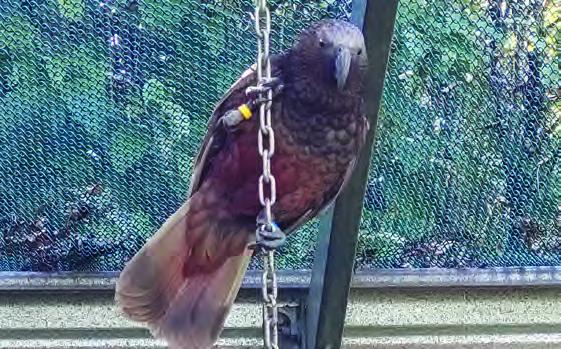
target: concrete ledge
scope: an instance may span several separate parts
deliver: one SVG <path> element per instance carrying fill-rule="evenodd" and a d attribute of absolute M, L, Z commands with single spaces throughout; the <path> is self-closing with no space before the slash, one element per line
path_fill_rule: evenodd
<path fill-rule="evenodd" d="M 346 348 L 514 348 L 561 348 L 561 288 L 507 288 L 379 289 L 362 289 L 352 289 L 348 310 L 344 342 Z M 162 342 L 151 338 L 147 330 L 119 315 L 114 307 L 111 292 L 41 292 L 37 291 L 19 292 L 0 292 L 0 349 L 48 349 L 86 348 L 145 349 L 166 348 Z M 257 301 L 258 291 L 246 289 L 239 298 L 226 324 L 226 328 L 218 348 L 261 348 L 260 329 L 261 309 Z M 304 299 L 305 291 L 281 290 L 281 295 L 285 296 L 284 302 Z"/>
<path fill-rule="evenodd" d="M 471 349 L 475 348 L 480 349 L 552 349 L 561 347 L 561 336 L 557 335 L 529 334 L 522 334 L 520 335 L 501 335 L 455 336 L 451 335 L 443 336 L 439 336 L 437 339 L 424 336 L 394 337 L 364 337 L 346 338 L 344 346 L 348 348 L 364 349 L 368 348 L 377 349 L 401 349 L 405 348 L 412 349 Z"/>
<path fill-rule="evenodd" d="M 348 309 L 344 342 L 346 347 L 353 348 L 523 348 L 561 348 L 561 288 L 485 288 L 481 289 L 467 288 L 455 288 L 453 289 L 441 289 L 353 290 Z"/>

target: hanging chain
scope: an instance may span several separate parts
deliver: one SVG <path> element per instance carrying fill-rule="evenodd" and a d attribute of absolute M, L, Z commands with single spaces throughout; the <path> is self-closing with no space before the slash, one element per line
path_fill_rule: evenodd
<path fill-rule="evenodd" d="M 263 207 L 265 215 L 265 221 L 258 226 L 258 231 L 265 231 L 272 232 L 274 228 L 272 213 L 272 208 L 276 200 L 276 184 L 275 179 L 271 172 L 271 159 L 275 151 L 275 142 L 271 119 L 271 111 L 273 92 L 270 88 L 260 94 L 259 98 L 262 102 L 259 106 L 260 127 L 258 134 L 258 147 L 259 153 L 262 158 L 262 174 L 258 180 L 260 202 Z M 264 346 L 268 349 L 278 349 L 278 331 L 277 284 L 274 257 L 274 250 L 269 250 L 264 252 L 264 268 L 262 278 L 263 316 Z M 256 0 L 255 14 L 255 29 L 257 36 L 257 82 L 270 81 L 271 77 L 271 67 L 269 47 L 269 37 L 271 26 L 271 16 L 266 0 Z"/>
<path fill-rule="evenodd" d="M 276 274 L 274 264 L 274 251 L 268 251 L 264 256 L 264 268 L 262 278 L 262 294 L 264 303 L 263 306 L 263 323 L 264 347 L 267 349 L 278 349 L 278 320 L 277 297 L 277 285 Z"/>

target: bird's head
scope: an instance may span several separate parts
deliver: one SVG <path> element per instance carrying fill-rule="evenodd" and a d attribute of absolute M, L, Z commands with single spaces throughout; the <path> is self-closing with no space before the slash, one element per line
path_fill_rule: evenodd
<path fill-rule="evenodd" d="M 312 74 L 315 80 L 323 82 L 341 91 L 357 89 L 361 86 L 364 73 L 366 69 L 367 59 L 364 38 L 360 29 L 350 23 L 338 20 L 324 20 L 318 22 L 304 31 L 298 38 L 294 48 L 299 57 L 299 62 L 308 74 Z"/>

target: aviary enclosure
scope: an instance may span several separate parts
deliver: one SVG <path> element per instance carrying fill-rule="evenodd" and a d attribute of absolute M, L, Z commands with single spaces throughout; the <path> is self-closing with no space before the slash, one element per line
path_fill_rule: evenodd
<path fill-rule="evenodd" d="M 255 59 L 256 45 L 253 30 L 252 1 L 124 0 L 25 0 L 0 2 L 0 270 L 11 274 L 70 272 L 94 273 L 117 272 L 183 200 L 187 191 L 193 160 L 206 128 L 207 119 L 218 98 Z M 505 267 L 561 266 L 561 3 L 549 0 L 455 1 L 400 0 L 364 199 L 355 264 L 358 273 L 418 274 L 430 268 L 495 270 Z M 269 1 L 272 12 L 272 49 L 281 51 L 304 26 L 322 17 L 351 19 L 352 1 L 321 0 L 317 1 Z M 278 253 L 277 266 L 284 271 L 300 271 L 312 269 L 319 221 L 314 221 L 292 237 Z M 257 258 L 251 268 L 260 269 Z"/>

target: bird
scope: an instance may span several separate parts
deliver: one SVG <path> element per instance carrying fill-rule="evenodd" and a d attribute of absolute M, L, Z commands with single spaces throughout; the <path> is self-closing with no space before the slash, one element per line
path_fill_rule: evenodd
<path fill-rule="evenodd" d="M 259 117 L 250 117 L 258 113 L 259 103 L 247 91 L 251 86 L 268 84 L 275 94 L 271 104 L 272 124 L 275 135 L 275 153 L 271 160 L 271 171 L 276 179 L 277 199 L 271 210 L 275 225 L 285 234 L 290 234 L 300 226 L 325 210 L 335 199 L 349 179 L 364 143 L 369 126 L 364 107 L 364 81 L 368 62 L 362 30 L 349 22 L 324 18 L 304 29 L 286 51 L 271 56 L 271 80 L 258 82 L 255 64 L 246 70 L 218 102 L 209 120 L 207 132 L 196 158 L 187 199 L 164 223 L 124 267 L 116 283 L 115 299 L 119 308 L 128 318 L 145 324 L 156 337 L 164 338 L 171 349 L 205 349 L 213 346 L 221 333 L 225 320 L 234 301 L 254 250 L 256 238 L 256 220 L 264 214 L 259 200 L 258 181 L 263 169 L 258 147 Z M 242 113 L 244 118 L 231 117 Z"/>

